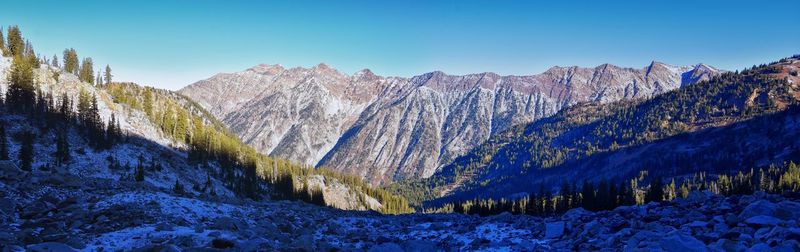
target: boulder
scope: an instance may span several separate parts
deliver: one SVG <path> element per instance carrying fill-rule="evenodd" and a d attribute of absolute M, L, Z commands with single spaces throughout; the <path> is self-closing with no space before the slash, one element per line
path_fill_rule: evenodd
<path fill-rule="evenodd" d="M 390 243 L 384 243 L 377 245 L 372 246 L 368 251 L 369 252 L 404 252 L 404 250 L 398 244 L 389 242 Z"/>
<path fill-rule="evenodd" d="M 593 214 L 581 207 L 578 208 L 574 208 L 569 210 L 565 212 L 562 216 L 563 219 L 574 220 L 576 220 L 584 216 L 587 216 Z"/>
<path fill-rule="evenodd" d="M 712 244 L 708 247 L 713 248 L 711 249 L 715 251 L 738 252 L 743 252 L 748 250 L 748 249 L 744 244 L 743 242 L 739 241 L 734 241 L 725 239 L 721 239 L 716 242 Z"/>
<path fill-rule="evenodd" d="M 686 199 L 685 197 L 686 202 L 694 204 L 701 204 L 708 200 L 709 196 L 708 192 L 692 191 L 687 195 Z"/>
<path fill-rule="evenodd" d="M 708 226 L 708 222 L 702 221 L 694 221 L 686 225 L 689 227 L 694 228 L 703 228 Z"/>
<path fill-rule="evenodd" d="M 758 200 L 748 205 L 739 215 L 739 219 L 748 219 L 748 218 L 760 215 L 773 216 L 775 215 L 775 212 L 778 206 L 775 204 L 765 200 Z"/>
<path fill-rule="evenodd" d="M 406 252 L 420 252 L 437 251 L 441 251 L 441 250 L 437 245 L 436 243 L 432 241 L 422 240 L 410 240 L 402 243 L 403 250 Z"/>
<path fill-rule="evenodd" d="M 778 203 L 774 215 L 776 217 L 783 220 L 791 220 L 800 221 L 800 203 L 793 201 L 783 201 Z"/>
<path fill-rule="evenodd" d="M 216 238 L 211 241 L 211 246 L 212 248 L 221 249 L 226 249 L 233 248 L 235 247 L 235 243 L 233 241 L 226 239 L 220 238 Z"/>
<path fill-rule="evenodd" d="M 679 252 L 702 251 L 710 251 L 706 247 L 704 243 L 691 236 L 683 234 L 679 232 L 672 232 L 660 240 L 659 244 L 661 248 L 665 251 L 670 252 Z"/>
<path fill-rule="evenodd" d="M 210 229 L 224 230 L 233 231 L 246 230 L 249 226 L 244 221 L 237 219 L 229 217 L 220 217 L 215 219 L 213 223 L 210 227 Z"/>
<path fill-rule="evenodd" d="M 25 172 L 18 168 L 18 167 L 13 161 L 9 160 L 0 160 L 0 179 L 13 180 L 18 180 L 25 177 L 22 174 Z"/>
<path fill-rule="evenodd" d="M 27 246 L 28 251 L 41 252 L 67 252 L 78 251 L 73 248 L 63 243 L 53 242 L 45 242 L 43 243 L 35 244 Z"/>
<path fill-rule="evenodd" d="M 550 222 L 545 224 L 545 238 L 547 239 L 551 239 L 558 238 L 562 236 L 563 236 L 565 229 L 565 223 L 562 221 L 559 221 L 555 222 Z"/>
<path fill-rule="evenodd" d="M 761 227 L 766 226 L 775 226 L 781 223 L 780 219 L 775 218 L 775 217 L 763 215 L 757 215 L 759 216 L 754 216 L 746 219 L 745 222 L 747 224 L 753 226 Z"/>

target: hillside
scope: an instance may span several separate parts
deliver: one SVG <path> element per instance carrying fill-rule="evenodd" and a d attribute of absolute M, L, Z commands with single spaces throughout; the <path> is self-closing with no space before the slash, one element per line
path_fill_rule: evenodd
<path fill-rule="evenodd" d="M 0 57 L 0 90 L 4 91 L 5 102 L 1 122 L 9 139 L 7 157 L 16 160 L 26 140 L 30 140 L 31 163 L 16 161 L 17 166 L 46 170 L 57 170 L 80 177 L 108 179 L 119 182 L 135 182 L 165 190 L 182 187 L 184 196 L 196 197 L 207 196 L 222 198 L 283 199 L 299 199 L 317 204 L 352 210 L 374 210 L 386 213 L 397 213 L 408 211 L 403 199 L 370 187 L 354 177 L 326 170 L 319 170 L 295 164 L 286 160 L 268 157 L 257 153 L 232 134 L 215 118 L 192 100 L 171 91 L 139 86 L 132 83 L 104 82 L 100 75 L 95 79 L 92 71 L 82 71 L 92 67 L 91 58 L 78 59 L 74 49 L 64 50 L 64 64 L 34 57 L 33 46 L 28 42 L 23 51 L 3 50 L 4 57 Z M 18 27 L 15 34 L 21 38 Z"/>
<path fill-rule="evenodd" d="M 323 64 L 308 68 L 285 68 L 279 65 L 259 65 L 241 72 L 219 74 L 183 88 L 179 92 L 195 100 L 219 118 L 247 143 L 262 153 L 361 176 L 373 184 L 386 184 L 404 179 L 430 176 L 441 167 L 494 135 L 514 125 L 533 121 L 553 114 L 567 106 L 590 101 L 605 103 L 621 100 L 645 98 L 709 78 L 721 72 L 703 64 L 680 67 L 653 61 L 649 66 L 640 69 L 626 68 L 606 64 L 593 68 L 569 67 L 554 67 L 541 74 L 526 76 L 502 76 L 492 73 L 449 75 L 438 71 L 408 78 L 378 76 L 366 69 L 349 76 Z"/>
<path fill-rule="evenodd" d="M 428 200 L 434 205 L 455 200 L 482 198 L 518 197 L 537 192 L 541 187 L 556 188 L 564 184 L 575 184 L 585 180 L 595 183 L 601 180 L 622 181 L 634 178 L 644 170 L 652 177 L 675 177 L 688 176 L 696 173 L 723 174 L 800 160 L 800 145 L 797 128 L 800 79 L 797 75 L 800 65 L 800 59 L 792 57 L 767 65 L 756 66 L 740 73 L 725 73 L 720 76 L 656 96 L 648 100 L 582 104 L 568 108 L 552 116 L 527 125 L 521 125 L 499 134 L 447 166 L 430 178 L 397 186 L 397 191 L 403 191 L 417 202 Z"/>

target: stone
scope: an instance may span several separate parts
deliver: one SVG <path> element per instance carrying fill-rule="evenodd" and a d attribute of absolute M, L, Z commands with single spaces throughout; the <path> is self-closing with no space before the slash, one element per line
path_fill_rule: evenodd
<path fill-rule="evenodd" d="M 775 226 L 781 223 L 780 219 L 778 219 L 774 217 L 762 215 L 757 215 L 759 216 L 754 216 L 747 219 L 745 221 L 746 224 L 753 226 L 761 227 L 766 226 Z"/>
<path fill-rule="evenodd" d="M 701 251 L 708 251 L 704 243 L 691 236 L 679 233 L 680 232 L 672 232 L 660 240 L 659 244 L 662 249 L 668 252 L 678 252 Z"/>
<path fill-rule="evenodd" d="M 67 252 L 78 251 L 73 248 L 63 243 L 55 242 L 45 242 L 43 243 L 35 244 L 27 246 L 28 251 L 41 252 Z"/>
<path fill-rule="evenodd" d="M 762 241 L 766 240 L 768 235 L 769 235 L 772 230 L 772 229 L 768 227 L 764 227 L 764 228 L 759 229 L 754 233 L 754 237 L 756 240 L 760 240 Z"/>
<path fill-rule="evenodd" d="M 800 219 L 800 203 L 792 201 L 783 201 L 778 203 L 773 216 L 783 220 L 796 220 Z"/>
<path fill-rule="evenodd" d="M 770 251 L 773 249 L 768 245 L 763 243 L 759 243 L 750 247 L 747 251 L 750 252 L 765 252 Z"/>
<path fill-rule="evenodd" d="M 171 224 L 166 222 L 162 222 L 158 224 L 157 224 L 155 228 L 156 231 L 174 231 L 174 226 Z"/>
<path fill-rule="evenodd" d="M 739 241 L 734 241 L 725 239 L 721 239 L 714 243 L 709 246 L 712 250 L 716 251 L 737 252 L 743 252 L 747 250 L 748 249 L 744 244 L 743 242 Z"/>
<path fill-rule="evenodd" d="M 578 208 L 574 208 L 569 210 L 565 212 L 562 216 L 563 219 L 574 220 L 576 220 L 584 216 L 587 216 L 593 214 L 581 207 Z"/>
<path fill-rule="evenodd" d="M 248 226 L 245 222 L 238 219 L 233 218 L 229 217 L 220 217 L 215 219 L 213 223 L 209 228 L 212 229 L 234 231 L 244 230 L 248 228 Z"/>
<path fill-rule="evenodd" d="M 439 251 L 440 249 L 435 242 L 431 241 L 423 240 L 410 240 L 402 243 L 403 250 L 406 252 L 420 252 L 435 251 Z"/>
<path fill-rule="evenodd" d="M 700 204 L 705 203 L 709 196 L 706 192 L 696 191 L 691 191 L 687 196 L 685 200 L 689 203 L 696 204 Z"/>
<path fill-rule="evenodd" d="M 16 201 L 13 200 L 8 198 L 2 197 L 4 198 L 0 198 L 0 212 L 7 214 L 11 214 L 15 212 L 16 205 Z"/>
<path fill-rule="evenodd" d="M 368 251 L 369 252 L 404 252 L 404 250 L 398 244 L 389 242 L 390 243 L 384 243 L 377 245 L 372 246 Z"/>
<path fill-rule="evenodd" d="M 703 228 L 707 226 L 708 226 L 708 222 L 702 221 L 694 221 L 686 225 L 693 228 Z"/>
<path fill-rule="evenodd" d="M 9 245 L 4 248 L 3 247 L 3 252 L 26 252 L 25 248 L 22 247 L 17 245 Z"/>
<path fill-rule="evenodd" d="M 211 241 L 211 246 L 212 248 L 221 249 L 226 249 L 233 248 L 235 247 L 235 243 L 233 241 L 226 239 L 220 238 L 216 238 Z"/>
<path fill-rule="evenodd" d="M 550 222 L 545 224 L 545 238 L 547 239 L 551 239 L 558 238 L 562 236 L 563 236 L 565 229 L 565 223 L 562 221 L 559 221 L 555 222 Z"/>
<path fill-rule="evenodd" d="M 800 251 L 800 242 L 799 242 L 795 240 L 785 240 L 779 244 L 781 245 L 776 246 L 773 251 L 780 252 L 793 252 Z"/>
<path fill-rule="evenodd" d="M 291 244 L 293 248 L 297 248 L 302 249 L 308 251 L 314 251 L 314 238 L 312 234 L 313 233 L 307 233 L 302 235 L 301 235 L 295 239 L 293 243 Z"/>
<path fill-rule="evenodd" d="M 777 205 L 768 201 L 764 200 L 759 200 L 750 204 L 746 207 L 742 211 L 739 216 L 739 219 L 748 219 L 748 218 L 760 215 L 773 216 L 775 213 L 776 208 L 777 210 Z"/>

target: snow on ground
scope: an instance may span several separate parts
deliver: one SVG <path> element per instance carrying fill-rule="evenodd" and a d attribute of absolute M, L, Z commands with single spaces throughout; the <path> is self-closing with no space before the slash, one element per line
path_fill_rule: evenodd
<path fill-rule="evenodd" d="M 208 230 L 196 230 L 192 228 L 180 226 L 170 228 L 166 230 L 159 230 L 156 225 L 145 225 L 141 226 L 128 228 L 104 234 L 92 240 L 89 244 L 83 251 L 124 250 L 132 248 L 138 248 L 150 245 L 155 241 L 159 241 L 187 239 L 196 244 L 209 244 L 212 239 L 217 238 L 236 240 L 234 234 L 228 231 Z"/>
<path fill-rule="evenodd" d="M 205 221 L 212 220 L 221 216 L 229 216 L 240 217 L 249 215 L 254 210 L 223 203 L 212 203 L 190 198 L 177 197 L 160 192 L 126 192 L 117 194 L 99 201 L 96 205 L 97 209 L 104 209 L 114 205 L 120 205 L 147 202 L 157 202 L 163 215 L 181 218 L 191 223 L 197 223 Z"/>

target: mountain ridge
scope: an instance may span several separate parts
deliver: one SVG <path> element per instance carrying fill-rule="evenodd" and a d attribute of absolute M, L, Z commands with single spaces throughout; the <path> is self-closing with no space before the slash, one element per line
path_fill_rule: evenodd
<path fill-rule="evenodd" d="M 314 165 L 352 173 L 365 178 L 373 184 L 383 184 L 415 176 L 428 177 L 443 164 L 509 126 L 534 120 L 554 113 L 562 107 L 579 102 L 597 100 L 604 102 L 645 97 L 709 78 L 722 71 L 701 64 L 683 67 L 654 62 L 643 68 L 626 68 L 605 64 L 593 68 L 569 67 L 554 67 L 540 74 L 527 76 L 501 75 L 490 72 L 462 75 L 450 75 L 438 70 L 408 78 L 379 76 L 366 69 L 347 75 L 323 63 L 308 68 L 296 67 L 287 69 L 280 65 L 260 64 L 241 72 L 218 74 L 177 91 L 197 101 L 225 123 L 247 143 L 264 153 Z M 469 118 L 479 119 L 477 124 Z"/>

